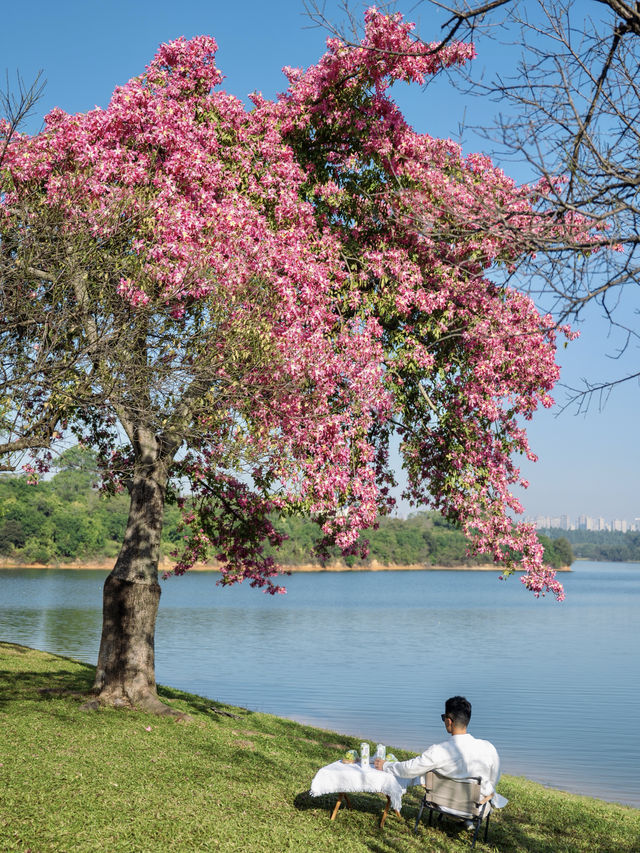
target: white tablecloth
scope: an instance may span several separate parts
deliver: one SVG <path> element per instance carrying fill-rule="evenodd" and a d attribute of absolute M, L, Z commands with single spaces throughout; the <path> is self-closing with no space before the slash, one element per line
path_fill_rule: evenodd
<path fill-rule="evenodd" d="M 359 763 L 346 764 L 339 760 L 319 769 L 311 784 L 310 792 L 313 797 L 333 793 L 369 792 L 382 793 L 390 797 L 392 808 L 398 812 L 401 807 L 402 797 L 406 790 L 395 776 L 375 769 L 372 765 L 364 770 Z"/>

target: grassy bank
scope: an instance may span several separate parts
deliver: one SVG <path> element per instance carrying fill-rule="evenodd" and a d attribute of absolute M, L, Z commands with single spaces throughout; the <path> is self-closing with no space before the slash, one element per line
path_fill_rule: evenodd
<path fill-rule="evenodd" d="M 89 689 L 94 671 L 90 665 L 0 642 L 0 850 L 42 853 L 46 851 L 132 853 L 199 851 L 335 853 L 398 853 L 466 850 L 469 834 L 447 824 L 444 831 L 422 827 L 417 837 L 412 832 L 419 791 L 413 788 L 403 800 L 402 819 L 391 815 L 382 831 L 377 825 L 383 799 L 376 795 L 352 795 L 352 811 L 341 811 L 333 823 L 328 819 L 335 797 L 309 798 L 308 787 L 317 768 L 337 758 L 342 750 L 356 746 L 356 739 L 266 715 L 232 707 L 163 687 L 160 691 L 166 701 L 194 717 L 188 724 L 132 712 L 81 712 L 81 695 Z M 626 853 L 640 850 L 640 811 L 547 789 L 520 778 L 504 777 L 499 789 L 511 802 L 492 822 L 488 845 L 478 844 L 478 850 L 572 853 L 579 851 Z"/>

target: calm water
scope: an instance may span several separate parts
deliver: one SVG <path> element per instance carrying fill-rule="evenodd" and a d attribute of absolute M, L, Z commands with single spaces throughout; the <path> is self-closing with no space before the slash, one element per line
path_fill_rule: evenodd
<path fill-rule="evenodd" d="M 640 668 L 638 664 L 638 630 L 640 611 L 640 565 L 578 562 L 573 573 L 562 575 L 568 599 L 562 604 L 529 596 L 515 577 L 502 584 L 489 572 L 410 572 L 297 574 L 287 579 L 288 595 L 272 597 L 243 586 L 223 590 L 215 585 L 216 574 L 196 573 L 164 582 L 156 635 L 156 672 L 158 682 L 231 703 L 417 751 L 446 736 L 439 717 L 446 696 L 465 694 L 475 706 L 471 732 L 492 740 L 500 752 L 504 772 L 523 775 L 549 785 L 640 806 Z M 9 570 L 0 572 L 0 638 L 95 663 L 99 644 L 102 572 Z"/>

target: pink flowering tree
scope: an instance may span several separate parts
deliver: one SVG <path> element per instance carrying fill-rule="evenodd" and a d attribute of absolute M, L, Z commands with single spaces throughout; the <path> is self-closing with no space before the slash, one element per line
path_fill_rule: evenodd
<path fill-rule="evenodd" d="M 12 323 L 0 340 L 30 362 L 38 392 L 29 395 L 28 418 L 52 417 L 51 438 L 64 428 L 98 451 L 106 490 L 128 489 L 132 504 L 122 548 L 104 587 L 103 628 L 95 685 L 96 703 L 126 704 L 166 713 L 156 694 L 153 652 L 163 508 L 168 499 L 183 506 L 185 537 L 173 570 L 180 575 L 199 559 L 216 558 L 224 585 L 244 580 L 275 593 L 278 567 L 262 548 L 282 541 L 272 522 L 278 514 L 307 513 L 323 528 L 319 550 L 336 543 L 345 555 L 365 552 L 360 533 L 393 506 L 389 440 L 399 432 L 409 499 L 430 504 L 464 527 L 478 551 L 489 551 L 508 573 L 518 567 L 528 588 L 562 597 L 562 588 L 542 563 L 542 550 L 531 528 L 510 520 L 521 509 L 509 489 L 521 479 L 513 455 L 531 454 L 522 425 L 540 404 L 547 406 L 556 376 L 553 321 L 539 315 L 527 297 L 492 281 L 491 271 L 514 264 L 532 245 L 527 235 L 542 233 L 562 243 L 590 230 L 583 220 L 552 218 L 536 207 L 537 188 L 518 187 L 483 156 L 463 157 L 457 145 L 413 132 L 387 93 L 395 80 L 423 83 L 425 76 L 472 58 L 473 46 L 458 43 L 414 49 L 408 24 L 370 9 L 362 45 L 353 48 L 331 39 L 325 57 L 306 71 L 285 68 L 289 89 L 272 102 L 255 93 L 251 110 L 219 88 L 214 39 L 203 37 L 164 44 L 144 73 L 115 91 L 108 107 L 73 117 L 55 109 L 38 136 L 13 136 L 6 146 L 1 175 L 0 238 L 10 260 Z M 48 459 L 36 456 L 32 466 L 45 468 Z M 46 358 L 33 356 L 45 342 Z"/>

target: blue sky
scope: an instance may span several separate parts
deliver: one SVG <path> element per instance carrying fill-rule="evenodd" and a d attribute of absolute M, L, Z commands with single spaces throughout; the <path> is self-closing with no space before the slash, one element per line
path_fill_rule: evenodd
<path fill-rule="evenodd" d="M 251 0 L 235 4 L 218 0 L 185 0 L 181 3 L 143 0 L 57 0 L 34 0 L 21 4 L 4 4 L 0 37 L 0 73 L 7 72 L 13 84 L 17 70 L 28 84 L 41 68 L 48 85 L 27 130 L 38 131 L 43 115 L 56 105 L 72 113 L 106 105 L 114 88 L 143 70 L 160 43 L 180 36 L 213 35 L 219 44 L 218 65 L 226 76 L 223 87 L 243 99 L 256 88 L 269 97 L 286 87 L 280 68 L 285 65 L 308 66 L 322 54 L 326 33 L 309 25 L 301 0 L 273 0 L 268 4 Z M 541 411 L 529 427 L 531 443 L 541 460 L 536 464 L 522 464 L 531 488 L 521 496 L 528 514 L 583 514 L 632 519 L 640 515 L 637 425 L 640 412 L 640 390 L 636 381 L 617 388 L 602 411 L 594 404 L 586 415 Z M 399 88 L 397 98 L 415 129 L 438 136 L 456 136 L 461 121 L 486 121 L 498 106 L 478 99 L 469 103 L 444 80 L 426 90 Z M 559 353 L 563 382 L 576 387 L 584 377 L 594 381 L 631 373 L 638 356 L 635 346 L 618 361 L 612 359 L 620 342 L 593 310 L 579 327 L 582 337 Z M 441 15 L 421 4 L 408 17 L 420 20 L 422 34 L 430 40 L 437 38 Z M 497 67 L 510 61 L 507 49 L 479 41 L 477 67 L 488 61 Z M 329 19 L 341 20 L 340 3 L 328 0 L 324 8 Z M 482 149 L 482 143 L 470 136 L 462 140 L 467 151 Z M 566 397 L 561 387 L 554 396 L 561 403 Z M 633 305 L 624 309 L 631 319 Z"/>

